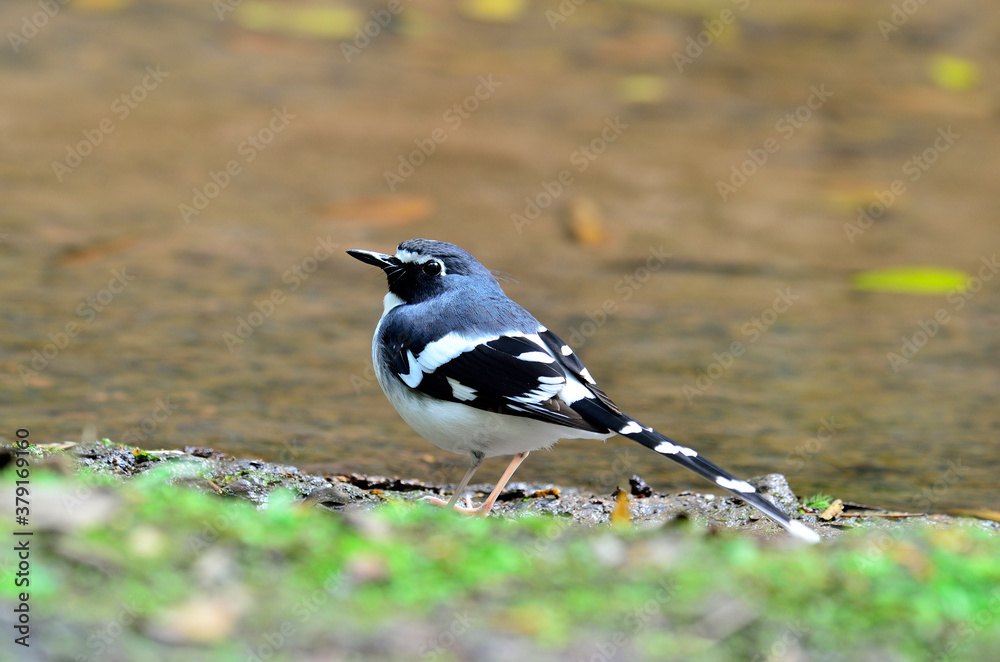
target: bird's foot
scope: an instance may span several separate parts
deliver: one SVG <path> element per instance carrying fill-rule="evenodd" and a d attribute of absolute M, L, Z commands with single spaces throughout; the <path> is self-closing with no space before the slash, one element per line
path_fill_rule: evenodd
<path fill-rule="evenodd" d="M 471 515 L 480 514 L 483 507 L 473 507 L 472 503 L 469 497 L 465 495 L 464 500 L 464 506 L 456 504 L 453 509 L 461 514 Z M 431 496 L 423 496 L 420 500 L 436 506 L 445 507 L 449 505 L 449 501 Z"/>

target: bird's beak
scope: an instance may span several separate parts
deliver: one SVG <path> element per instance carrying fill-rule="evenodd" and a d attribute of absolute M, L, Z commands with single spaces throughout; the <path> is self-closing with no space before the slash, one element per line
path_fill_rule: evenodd
<path fill-rule="evenodd" d="M 371 251 L 356 249 L 350 249 L 346 251 L 352 257 L 368 264 L 373 265 L 385 270 L 399 265 L 399 260 L 394 256 Z"/>

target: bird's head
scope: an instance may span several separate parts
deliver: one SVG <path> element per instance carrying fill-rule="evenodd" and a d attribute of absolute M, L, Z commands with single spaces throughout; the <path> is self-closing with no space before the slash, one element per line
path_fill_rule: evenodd
<path fill-rule="evenodd" d="M 389 292 L 408 304 L 418 303 L 437 296 L 450 289 L 477 285 L 486 288 L 499 290 L 499 285 L 494 275 L 464 249 L 446 242 L 426 239 L 410 239 L 399 244 L 394 256 L 367 250 L 351 249 L 346 252 L 358 260 L 381 268 L 387 276 Z"/>

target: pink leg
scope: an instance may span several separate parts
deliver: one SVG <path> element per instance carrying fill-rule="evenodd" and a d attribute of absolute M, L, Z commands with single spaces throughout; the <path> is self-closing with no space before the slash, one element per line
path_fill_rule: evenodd
<path fill-rule="evenodd" d="M 471 479 L 483 462 L 483 458 L 474 456 L 470 467 L 464 475 L 447 504 L 447 508 L 452 508 L 456 506 L 458 500 L 464 491 Z M 466 500 L 466 507 L 470 506 L 467 498 Z"/>
<path fill-rule="evenodd" d="M 528 452 L 516 454 L 485 502 L 478 508 L 472 508 L 467 497 L 465 507 L 456 505 L 459 497 L 464 490 L 472 476 L 482 462 L 482 458 L 474 462 L 461 481 L 450 501 L 446 502 L 435 497 L 425 497 L 421 499 L 435 505 L 444 506 L 448 508 L 454 507 L 456 511 L 469 515 L 476 514 L 485 516 L 489 513 L 498 497 L 520 464 L 528 456 Z"/>
<path fill-rule="evenodd" d="M 473 455 L 471 465 L 456 488 L 450 500 L 446 502 L 436 497 L 424 496 L 421 500 L 426 501 L 432 505 L 443 506 L 449 509 L 455 508 L 458 501 L 469 482 L 482 463 L 484 458 L 480 456 Z M 457 510 L 461 512 L 475 512 L 467 496 L 465 502 L 465 507 L 457 506 Z"/>
<path fill-rule="evenodd" d="M 489 513 L 499 495 L 509 481 L 513 474 L 529 453 L 523 452 L 515 455 L 488 498 L 478 510 L 478 513 L 484 516 Z"/>

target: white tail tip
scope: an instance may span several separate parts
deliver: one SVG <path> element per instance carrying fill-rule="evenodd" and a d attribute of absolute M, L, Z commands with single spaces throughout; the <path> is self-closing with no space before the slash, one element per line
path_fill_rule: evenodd
<path fill-rule="evenodd" d="M 817 533 L 810 529 L 800 522 L 792 520 L 787 523 L 785 528 L 793 535 L 806 542 L 813 544 L 820 542 L 821 538 Z"/>

